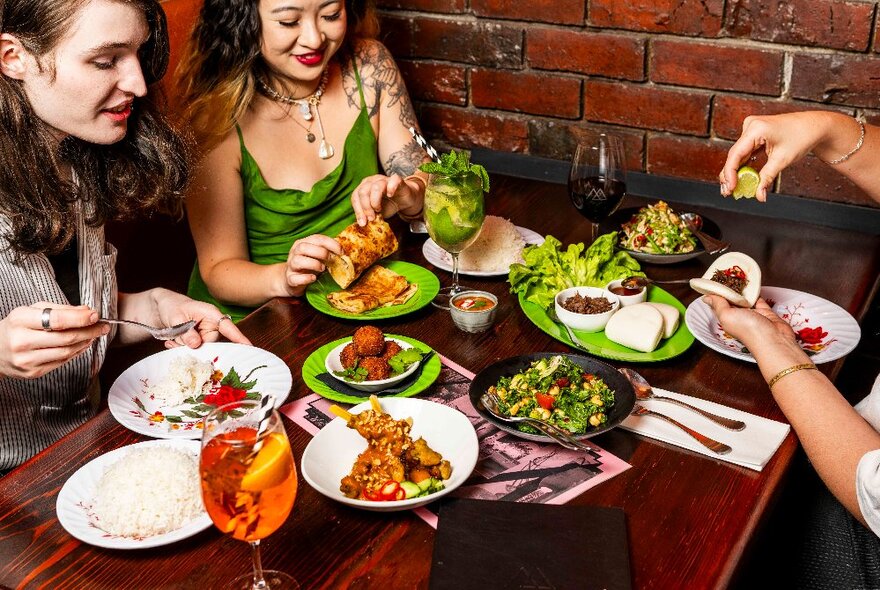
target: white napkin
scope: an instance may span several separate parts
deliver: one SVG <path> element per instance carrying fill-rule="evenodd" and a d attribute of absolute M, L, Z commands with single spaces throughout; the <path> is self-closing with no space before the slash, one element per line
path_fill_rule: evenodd
<path fill-rule="evenodd" d="M 668 416 L 704 435 L 729 445 L 733 450 L 723 456 L 713 452 L 702 445 L 684 431 L 660 418 L 648 415 L 640 416 L 631 415 L 622 422 L 621 428 L 718 459 L 759 471 L 766 465 L 788 434 L 791 426 L 712 402 L 654 387 L 655 394 L 675 398 L 720 416 L 740 420 L 746 423 L 746 428 L 740 431 L 733 431 L 725 428 L 697 413 L 674 403 L 661 400 L 636 400 L 646 408 Z"/>

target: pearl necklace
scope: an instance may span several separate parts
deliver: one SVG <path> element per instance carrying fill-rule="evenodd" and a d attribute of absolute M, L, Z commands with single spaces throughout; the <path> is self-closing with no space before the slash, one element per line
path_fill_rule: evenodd
<path fill-rule="evenodd" d="M 316 91 L 307 97 L 297 98 L 279 93 L 273 89 L 261 78 L 256 79 L 262 93 L 275 102 L 298 106 L 301 116 L 307 121 L 313 122 L 313 116 L 311 110 L 313 106 L 318 124 L 321 140 L 318 153 L 320 158 L 328 159 L 334 156 L 335 150 L 326 139 L 319 109 L 320 102 L 328 80 L 328 72 L 326 68 L 322 74 L 321 80 Z M 291 117 L 294 122 L 305 130 L 307 134 L 306 138 L 309 143 L 313 143 L 317 137 L 311 132 L 311 124 L 307 127 Z"/>

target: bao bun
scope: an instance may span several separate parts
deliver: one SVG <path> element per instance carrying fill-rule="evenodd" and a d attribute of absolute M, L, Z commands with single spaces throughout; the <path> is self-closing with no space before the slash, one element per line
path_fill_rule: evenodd
<path fill-rule="evenodd" d="M 761 271 L 756 261 L 747 255 L 739 252 L 731 252 L 721 256 L 715 260 L 701 278 L 690 279 L 691 288 L 703 294 L 709 294 L 718 295 L 726 299 L 733 305 L 750 308 L 754 306 L 760 294 L 761 284 Z M 747 283 L 741 295 L 732 289 L 713 280 L 712 277 L 718 270 L 722 271 L 735 266 L 741 268 L 745 274 Z"/>

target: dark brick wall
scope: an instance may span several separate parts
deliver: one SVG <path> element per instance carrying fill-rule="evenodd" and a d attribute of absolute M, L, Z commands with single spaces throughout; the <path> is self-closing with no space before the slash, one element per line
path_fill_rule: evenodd
<path fill-rule="evenodd" d="M 744 116 L 754 113 L 774 114 L 809 109 L 830 109 L 880 122 L 880 38 L 877 22 L 878 2 L 848 0 L 508 0 L 377 0 L 383 25 L 383 40 L 398 59 L 427 136 L 460 147 L 478 147 L 566 160 L 585 126 L 599 126 L 620 133 L 627 144 L 630 169 L 714 182 L 730 143 L 738 136 Z M 826 166 L 811 158 L 780 175 L 778 191 L 816 199 L 874 206 L 878 205 Z"/>

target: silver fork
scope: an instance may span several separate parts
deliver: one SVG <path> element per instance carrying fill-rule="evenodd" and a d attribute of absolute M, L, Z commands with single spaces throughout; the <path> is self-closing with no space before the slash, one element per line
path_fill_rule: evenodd
<path fill-rule="evenodd" d="M 562 446 L 571 450 L 576 450 L 585 451 L 598 458 L 599 454 L 591 447 L 576 439 L 563 429 L 544 421 L 529 417 L 521 416 L 517 417 L 507 416 L 500 413 L 497 406 L 498 398 L 494 394 L 486 393 L 481 396 L 480 400 L 483 405 L 493 416 L 502 421 L 510 423 L 523 423 L 528 424 L 536 428 Z"/>
<path fill-rule="evenodd" d="M 732 448 L 725 444 L 710 438 L 686 426 L 674 419 L 664 414 L 649 410 L 640 404 L 636 404 L 631 413 L 638 416 L 647 415 L 656 417 L 664 420 L 680 428 L 708 449 L 720 455 L 726 454 L 731 452 Z"/>
<path fill-rule="evenodd" d="M 149 332 L 151 336 L 158 340 L 171 340 L 185 333 L 194 327 L 196 323 L 195 319 L 174 326 L 158 328 L 141 323 L 129 320 L 99 318 L 98 323 L 126 325 L 136 326 Z"/>

